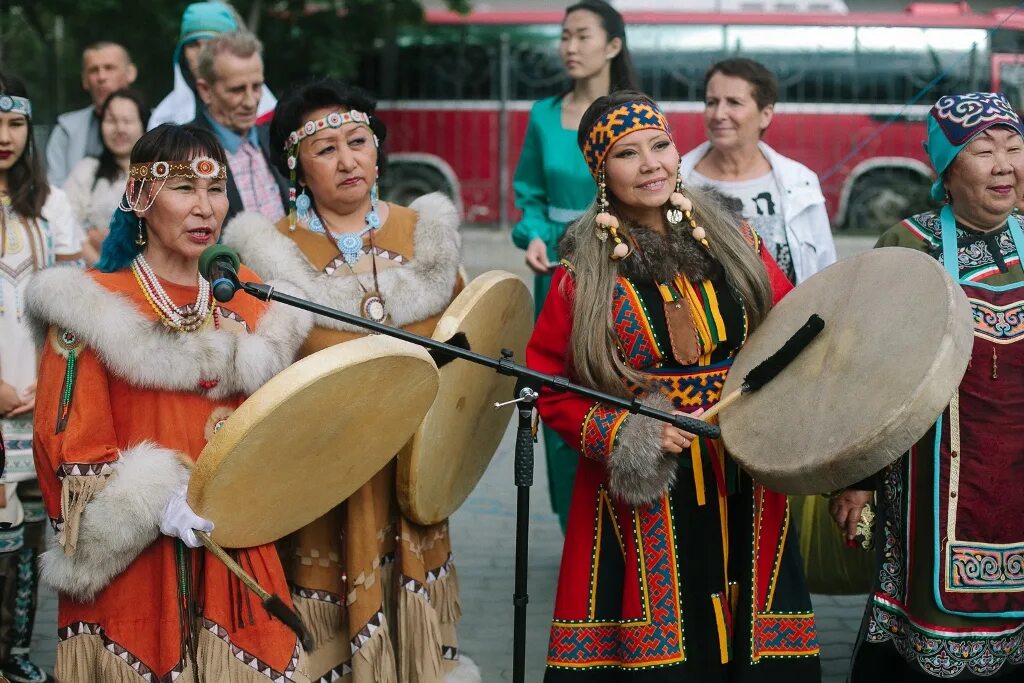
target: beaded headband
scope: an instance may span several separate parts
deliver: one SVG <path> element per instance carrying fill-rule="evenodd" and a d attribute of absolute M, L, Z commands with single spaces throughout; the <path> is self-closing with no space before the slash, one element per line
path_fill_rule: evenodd
<path fill-rule="evenodd" d="M 118 206 L 122 212 L 147 211 L 153 204 L 165 181 L 172 177 L 195 179 L 224 180 L 227 176 L 226 166 L 218 161 L 206 156 L 201 156 L 189 161 L 163 161 L 136 163 L 130 165 L 125 194 Z M 145 197 L 146 205 L 142 206 L 144 190 L 149 180 L 149 190 Z"/>
<path fill-rule="evenodd" d="M 131 164 L 128 177 L 136 179 L 164 180 L 170 177 L 181 177 L 193 179 L 226 179 L 226 167 L 216 160 L 206 156 L 202 156 L 190 161 L 172 162 L 162 161 Z"/>
<path fill-rule="evenodd" d="M 318 132 L 328 128 L 336 129 L 348 123 L 358 123 L 370 126 L 370 115 L 357 110 L 350 110 L 346 112 L 332 112 L 325 116 L 315 120 L 306 121 L 303 126 L 289 134 L 283 149 L 287 152 L 287 164 L 289 171 L 289 227 L 293 232 L 296 226 L 297 218 L 296 202 L 297 198 L 297 159 L 299 143 L 304 139 Z M 376 136 L 373 143 L 378 144 Z"/>
<path fill-rule="evenodd" d="M 24 115 L 31 120 L 32 116 L 32 108 L 30 100 L 24 97 L 2 94 L 0 97 L 0 112 L 5 113 L 19 113 Z"/>
<path fill-rule="evenodd" d="M 659 129 L 665 131 L 671 138 L 671 131 L 665 116 L 653 103 L 643 100 L 633 100 L 609 110 L 599 118 L 589 131 L 582 151 L 592 174 L 596 179 L 603 166 L 607 153 L 618 140 L 631 133 L 647 129 Z"/>
<path fill-rule="evenodd" d="M 369 125 L 370 117 L 365 113 L 354 109 L 347 112 L 333 112 L 319 119 L 305 122 L 302 127 L 292 132 L 288 137 L 284 147 L 286 151 L 296 146 L 301 140 L 327 128 L 339 128 L 343 125 L 354 122 Z"/>

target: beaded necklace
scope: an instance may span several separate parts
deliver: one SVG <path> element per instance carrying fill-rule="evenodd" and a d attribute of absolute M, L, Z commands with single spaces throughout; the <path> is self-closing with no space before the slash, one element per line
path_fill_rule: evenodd
<path fill-rule="evenodd" d="M 214 313 L 209 283 L 197 275 L 198 283 L 198 293 L 194 304 L 178 307 L 164 289 L 143 255 L 139 254 L 132 262 L 132 271 L 146 299 L 158 316 L 162 324 L 172 330 L 183 332 L 191 332 L 202 328 Z"/>
<path fill-rule="evenodd" d="M 384 299 L 379 287 L 373 231 L 380 227 L 379 217 L 374 207 L 367 215 L 367 226 L 360 233 L 347 233 L 337 236 L 327 228 L 322 221 L 314 214 L 313 220 L 307 225 L 312 231 L 322 233 L 337 246 L 342 253 L 343 260 L 350 271 L 357 284 L 363 292 L 360 308 L 361 313 L 364 318 L 380 323 L 386 322 L 389 318 Z M 354 268 L 362 253 L 362 235 L 369 233 L 370 250 L 369 255 L 371 262 L 373 281 L 373 290 L 369 289 L 363 284 Z M 347 238 L 355 242 L 355 246 L 348 245 L 353 253 L 351 257 L 343 251 L 342 242 Z M 319 226 L 321 230 L 314 230 L 312 224 L 314 220 Z M 371 216 L 373 220 L 371 225 Z"/>
<path fill-rule="evenodd" d="M 344 260 L 350 267 L 357 263 L 361 255 L 363 244 L 363 237 L 367 234 L 380 228 L 381 222 L 374 203 L 364 219 L 364 227 L 358 232 L 335 234 L 327 229 L 325 223 L 313 207 L 308 205 L 307 199 L 307 211 L 311 215 L 307 225 L 308 229 L 315 233 L 324 234 L 331 238 L 336 245 Z"/>

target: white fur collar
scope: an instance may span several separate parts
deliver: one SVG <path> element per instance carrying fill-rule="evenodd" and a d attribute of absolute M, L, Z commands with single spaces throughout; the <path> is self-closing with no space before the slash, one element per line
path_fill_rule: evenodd
<path fill-rule="evenodd" d="M 432 193 L 417 199 L 408 207 L 417 213 L 413 258 L 402 267 L 387 269 L 379 274 L 378 284 L 394 326 L 400 327 L 426 319 L 444 311 L 451 300 L 459 270 L 461 241 L 458 214 L 452 202 L 441 193 Z M 315 270 L 295 243 L 282 234 L 263 216 L 254 212 L 244 212 L 235 217 L 224 229 L 224 242 L 238 251 L 244 263 L 264 277 L 279 277 L 298 284 L 310 294 L 314 302 L 358 316 L 363 293 L 355 276 L 328 275 Z M 318 315 L 316 325 L 332 329 L 359 332 L 363 329 Z"/>
<path fill-rule="evenodd" d="M 67 267 L 45 269 L 35 274 L 26 292 L 26 308 L 39 345 L 44 343 L 49 326 L 70 330 L 97 353 L 105 367 L 116 376 L 138 387 L 202 393 L 214 399 L 241 394 L 251 394 L 269 379 L 292 363 L 297 350 L 311 329 L 312 317 L 309 313 L 274 302 L 256 324 L 254 333 L 240 335 L 224 330 L 208 330 L 192 333 L 176 333 L 165 329 L 159 322 L 145 317 L 130 299 L 107 289 L 79 269 Z M 302 290 L 287 282 L 275 282 L 275 288 L 303 296 Z M 200 381 L 216 380 L 218 385 L 208 390 L 200 387 Z"/>

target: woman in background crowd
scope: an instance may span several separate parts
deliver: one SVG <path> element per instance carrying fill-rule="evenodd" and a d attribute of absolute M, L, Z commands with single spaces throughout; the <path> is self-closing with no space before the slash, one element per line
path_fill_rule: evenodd
<path fill-rule="evenodd" d="M 16 683 L 43 683 L 48 676 L 29 658 L 38 589 L 37 558 L 45 543 L 46 521 L 34 467 L 32 445 L 36 387 L 37 353 L 26 314 L 25 302 L 32 274 L 59 263 L 80 263 L 82 237 L 63 191 L 47 184 L 39 153 L 34 144 L 31 103 L 20 80 L 8 74 L 0 74 L 0 249 L 0 428 L 4 434 L 7 463 L 0 499 L 0 522 L 11 526 L 0 530 L 0 671 Z"/>
<path fill-rule="evenodd" d="M 98 262 L 102 243 L 109 231 L 109 224 L 124 193 L 132 148 L 145 131 L 149 113 L 139 94 L 131 90 L 125 89 L 113 92 L 104 102 L 100 110 L 102 151 L 99 157 L 84 157 L 74 168 L 63 186 L 76 218 L 86 235 L 83 251 L 88 266 Z"/>
<path fill-rule="evenodd" d="M 730 58 L 712 65 L 706 73 L 704 121 L 708 140 L 684 155 L 681 162 L 682 174 L 690 184 L 711 186 L 742 201 L 744 216 L 758 232 L 772 256 L 794 284 L 798 284 L 837 259 L 823 196 L 817 176 L 805 166 L 780 154 L 760 139 L 773 121 L 779 86 L 775 77 L 763 64 L 745 58 Z"/>
<path fill-rule="evenodd" d="M 576 136 L 581 116 L 594 100 L 614 90 L 637 88 L 637 83 L 626 41 L 625 26 L 622 15 L 603 0 L 583 0 L 567 8 L 561 29 L 560 56 L 572 83 L 562 94 L 537 101 L 532 108 L 522 151 L 513 182 L 517 205 L 523 216 L 512 232 L 515 245 L 526 250 L 526 263 L 535 273 L 534 288 L 535 314 L 539 314 L 550 284 L 551 272 L 558 261 L 557 246 L 569 223 L 580 216 L 593 199 L 595 184 L 576 145 Z M 544 428 L 544 435 L 551 505 L 565 531 L 577 455 L 554 431 Z"/>
<path fill-rule="evenodd" d="M 194 120 L 201 104 L 197 96 L 196 85 L 199 52 L 203 44 L 217 34 L 234 32 L 245 28 L 233 7 L 223 2 L 212 0 L 205 2 L 196 2 L 187 6 L 182 16 L 180 35 L 173 57 L 174 84 L 172 90 L 154 109 L 149 122 L 149 130 L 165 123 L 185 124 Z M 266 116 L 272 112 L 276 104 L 276 99 L 265 84 L 258 107 L 259 123 L 263 123 Z"/>

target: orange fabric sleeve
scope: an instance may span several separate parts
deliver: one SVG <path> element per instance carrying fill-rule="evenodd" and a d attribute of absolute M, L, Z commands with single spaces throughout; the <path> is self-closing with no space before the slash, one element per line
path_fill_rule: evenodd
<path fill-rule="evenodd" d="M 69 331 L 50 328 L 42 349 L 37 384 L 34 433 L 34 456 L 40 487 L 49 516 L 57 523 L 58 539 L 69 553 L 73 550 L 76 537 L 77 519 L 85 505 L 104 485 L 110 471 L 109 465 L 118 459 L 119 451 L 111 411 L 108 374 L 96 354 Z"/>

